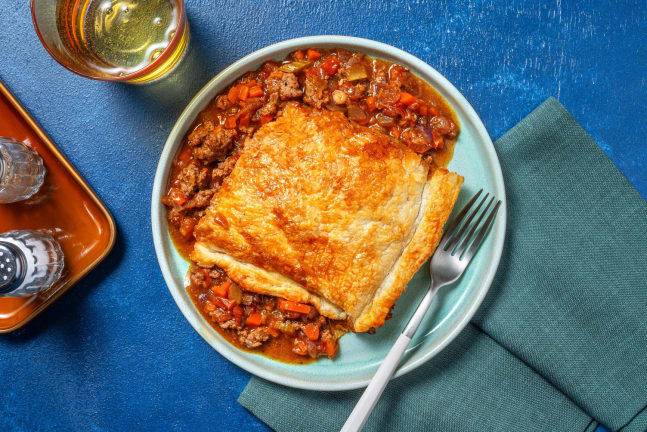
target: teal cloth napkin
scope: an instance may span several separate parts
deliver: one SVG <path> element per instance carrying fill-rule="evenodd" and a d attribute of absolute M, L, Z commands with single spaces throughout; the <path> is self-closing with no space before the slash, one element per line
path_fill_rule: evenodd
<path fill-rule="evenodd" d="M 366 426 L 365 431 L 437 430 L 442 431 L 593 431 L 600 422 L 613 430 L 644 432 L 647 428 L 647 204 L 582 128 L 554 98 L 550 98 L 495 143 L 505 179 L 509 220 L 503 256 L 492 288 L 476 316 L 456 340 L 426 364 L 390 383 Z M 276 431 L 319 430 L 338 431 L 361 394 L 361 390 L 329 393 L 294 390 L 253 377 L 239 398 L 239 402 Z"/>

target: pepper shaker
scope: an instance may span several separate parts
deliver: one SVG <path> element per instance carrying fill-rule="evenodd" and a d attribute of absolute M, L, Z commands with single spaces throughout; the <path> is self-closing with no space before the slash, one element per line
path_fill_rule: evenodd
<path fill-rule="evenodd" d="M 64 266 L 64 256 L 60 246 L 56 240 L 43 232 L 23 230 L 16 230 L 0 234 L 0 297 L 26 297 L 48 289 L 60 279 Z"/>
<path fill-rule="evenodd" d="M 46 171 L 42 159 L 37 152 L 20 142 L 9 138 L 0 137 L 0 204 L 11 203 L 24 200 L 35 194 L 43 184 Z"/>

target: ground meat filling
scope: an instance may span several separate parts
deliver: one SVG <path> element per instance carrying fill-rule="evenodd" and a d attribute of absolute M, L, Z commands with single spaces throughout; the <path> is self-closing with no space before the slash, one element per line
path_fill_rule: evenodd
<path fill-rule="evenodd" d="M 186 243 L 183 250 L 190 251 L 194 242 L 193 231 L 213 197 L 234 168 L 247 139 L 260 127 L 276 118 L 285 104 L 295 101 L 316 108 L 341 112 L 350 120 L 398 138 L 412 150 L 422 155 L 425 160 L 433 162 L 436 152 L 445 149 L 447 140 L 454 140 L 458 133 L 458 127 L 438 96 L 429 96 L 428 85 L 401 66 L 342 49 L 308 49 L 293 52 L 282 62 L 268 61 L 258 70 L 245 74 L 219 95 L 200 114 L 180 151 L 175 157 L 166 196 L 161 200 L 167 207 L 167 217 L 173 236 Z M 336 355 L 338 335 L 332 322 L 319 315 L 314 307 L 241 291 L 221 270 L 194 267 L 190 274 L 191 285 L 200 292 L 199 306 L 214 324 L 234 335 L 241 346 L 251 349 L 260 347 L 278 338 L 291 337 L 293 353 L 313 357 Z M 228 295 L 221 296 L 226 282 Z"/>
<path fill-rule="evenodd" d="M 224 160 L 232 146 L 234 137 L 236 136 L 236 130 L 226 129 L 221 126 L 214 126 L 212 122 L 207 122 L 197 127 L 189 136 L 188 139 L 189 145 L 196 147 L 193 152 L 194 157 L 205 162 L 210 162 Z"/>
<path fill-rule="evenodd" d="M 279 93 L 281 100 L 301 97 L 303 93 L 301 89 L 297 78 L 294 74 L 290 73 L 286 73 L 282 75 L 279 89 Z"/>
<path fill-rule="evenodd" d="M 227 278 L 223 271 L 217 268 L 209 269 L 193 266 L 190 271 L 190 287 L 202 293 L 198 296 L 199 306 L 208 318 L 222 329 L 233 332 L 240 345 L 249 349 L 257 348 L 270 340 L 285 337 L 292 339 L 292 353 L 313 358 L 324 356 L 331 358 L 335 357 L 338 351 L 337 338 L 328 319 L 320 315 L 313 306 L 288 301 L 270 296 L 261 295 L 245 291 Z"/>
<path fill-rule="evenodd" d="M 255 114 L 255 120 L 259 120 L 265 116 L 272 116 L 278 112 L 279 97 L 279 93 L 271 93 L 268 99 L 268 102 L 263 105 Z"/>

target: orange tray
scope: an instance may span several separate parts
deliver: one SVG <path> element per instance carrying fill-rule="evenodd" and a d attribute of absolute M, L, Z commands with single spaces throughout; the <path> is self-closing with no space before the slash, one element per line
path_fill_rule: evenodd
<path fill-rule="evenodd" d="M 0 297 L 0 333 L 10 332 L 19 328 L 31 320 L 104 259 L 113 246 L 115 238 L 115 225 L 111 215 L 84 180 L 6 87 L 0 81 L 0 135 L 25 142 L 40 154 L 47 169 L 45 181 L 39 192 L 26 201 L 10 204 L 0 204 L 0 233 L 16 229 L 44 229 L 58 240 L 65 255 L 65 269 L 62 277 L 55 286 L 43 293 L 26 298 L 16 298 Z"/>

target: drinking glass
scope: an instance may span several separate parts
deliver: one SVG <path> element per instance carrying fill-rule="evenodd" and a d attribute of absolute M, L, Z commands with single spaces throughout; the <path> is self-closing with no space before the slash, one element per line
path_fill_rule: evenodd
<path fill-rule="evenodd" d="M 36 31 L 42 43 L 51 56 L 66 68 L 77 74 L 92 79 L 133 83 L 146 83 L 160 78 L 169 73 L 181 60 L 185 53 L 189 40 L 189 31 L 183 0 L 31 0 L 32 17 Z"/>

